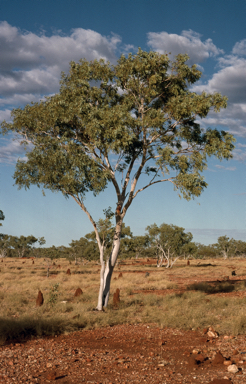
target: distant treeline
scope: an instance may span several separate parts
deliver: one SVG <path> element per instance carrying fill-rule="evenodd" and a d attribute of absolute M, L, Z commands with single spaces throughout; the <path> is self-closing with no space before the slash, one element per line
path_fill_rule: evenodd
<path fill-rule="evenodd" d="M 218 238 L 217 243 L 210 245 L 205 245 L 198 243 L 192 241 L 193 237 L 190 232 L 186 233 L 184 229 L 180 227 L 163 223 L 159 227 L 155 224 L 151 225 L 146 228 L 146 234 L 142 236 L 134 236 L 131 231 L 129 226 L 123 225 L 120 250 L 119 259 L 144 258 L 156 258 L 161 266 L 163 260 L 171 264 L 181 257 L 186 258 L 210 258 L 221 257 L 226 258 L 238 256 L 246 256 L 246 242 L 223 236 Z M 38 238 L 31 235 L 26 237 L 24 236 L 17 237 L 4 234 L 0 234 L 0 257 L 43 257 L 53 259 L 63 257 L 70 260 L 83 259 L 89 261 L 99 261 L 99 253 L 94 231 L 77 240 L 72 240 L 68 247 L 62 246 L 42 247 L 46 242 L 44 237 Z M 105 259 L 109 256 L 112 246 L 113 233 L 114 227 L 101 227 L 100 236 L 104 239 L 105 249 Z"/>

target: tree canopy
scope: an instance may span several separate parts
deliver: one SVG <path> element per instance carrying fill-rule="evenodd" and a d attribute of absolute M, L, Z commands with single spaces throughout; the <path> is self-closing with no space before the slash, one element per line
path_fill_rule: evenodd
<path fill-rule="evenodd" d="M 167 268 L 172 266 L 177 259 L 186 251 L 185 245 L 187 246 L 191 241 L 193 237 L 190 232 L 186 233 L 185 232 L 184 228 L 173 225 L 169 225 L 164 223 L 159 226 L 159 227 L 155 224 L 148 226 L 146 229 L 152 243 L 158 250 L 161 256 L 158 266 L 162 266 L 163 258 L 167 261 Z"/>
<path fill-rule="evenodd" d="M 86 192 L 92 191 L 96 194 L 105 189 L 109 181 L 113 183 L 124 214 L 132 201 L 140 191 L 158 182 L 169 181 L 187 198 L 198 196 L 207 185 L 201 174 L 206 167 L 208 157 L 214 155 L 220 159 L 232 157 L 233 137 L 228 133 L 214 129 L 202 130 L 196 119 L 206 117 L 211 108 L 217 112 L 226 106 L 226 97 L 222 97 L 219 93 L 209 94 L 204 92 L 200 95 L 190 91 L 189 86 L 199 80 L 201 73 L 195 66 L 189 67 L 186 63 L 188 55 L 178 55 L 175 61 L 171 62 L 168 56 L 139 50 L 136 55 L 122 56 L 115 67 L 101 60 L 90 62 L 81 59 L 79 63 L 71 62 L 69 75 L 62 74 L 60 93 L 41 101 L 12 111 L 13 123 L 2 122 L 2 132 L 13 131 L 22 137 L 23 144 L 31 143 L 34 147 L 27 154 L 27 161 L 18 161 L 14 177 L 17 185 L 28 188 L 32 183 L 52 190 L 60 191 L 67 196 L 73 196 L 78 202 L 82 201 Z M 142 172 L 149 176 L 149 181 L 143 188 L 137 189 L 137 183 Z M 123 173 L 124 181 L 121 189 L 115 175 Z M 129 195 L 127 189 L 132 175 L 132 181 Z M 169 176 L 172 170 L 175 174 Z"/>
<path fill-rule="evenodd" d="M 5 218 L 4 214 L 2 210 L 0 210 L 0 219 L 1 221 L 5 219 Z M 2 226 L 2 223 L 0 223 L 0 226 Z"/>
<path fill-rule="evenodd" d="M 231 134 L 215 129 L 202 129 L 197 120 L 205 118 L 211 109 L 217 112 L 226 107 L 227 99 L 218 93 L 210 94 L 206 93 L 198 94 L 190 90 L 190 86 L 200 79 L 201 73 L 195 65 L 191 66 L 187 65 L 188 56 L 179 54 L 172 63 L 168 55 L 155 52 L 146 52 L 139 49 L 135 55 L 121 56 L 115 66 L 102 60 L 92 62 L 82 59 L 77 63 L 71 61 L 69 74 L 62 74 L 60 92 L 39 102 L 12 111 L 13 123 L 8 123 L 4 121 L 1 126 L 2 133 L 15 132 L 25 145 L 31 144 L 30 149 L 26 154 L 27 160 L 17 162 L 14 178 L 17 186 L 28 188 L 33 184 L 43 188 L 61 192 L 67 197 L 72 197 L 86 213 L 94 227 L 100 253 L 101 263 L 103 246 L 95 222 L 85 204 L 84 200 L 87 192 L 92 192 L 96 195 L 102 191 L 111 183 L 115 189 L 116 199 L 115 219 L 116 223 L 112 251 L 110 258 L 101 281 L 104 286 L 102 302 L 107 304 L 111 275 L 119 253 L 122 223 L 127 211 L 138 194 L 157 183 L 171 182 L 176 190 L 187 200 L 200 195 L 207 185 L 202 174 L 207 165 L 208 157 L 213 156 L 219 159 L 231 159 L 234 139 Z"/>

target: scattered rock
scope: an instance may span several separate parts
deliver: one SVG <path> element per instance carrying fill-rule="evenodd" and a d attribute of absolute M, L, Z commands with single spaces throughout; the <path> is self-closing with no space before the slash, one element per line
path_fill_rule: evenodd
<path fill-rule="evenodd" d="M 122 272 L 120 272 L 118 278 L 119 278 L 123 277 Z"/>
<path fill-rule="evenodd" d="M 233 373 L 234 374 L 238 372 L 238 367 L 234 364 L 230 365 L 227 367 L 228 372 Z"/>
<path fill-rule="evenodd" d="M 195 358 L 196 362 L 199 364 L 205 361 L 205 357 L 201 354 L 200 353 L 196 355 Z"/>
<path fill-rule="evenodd" d="M 44 300 L 42 292 L 39 290 L 38 295 L 36 301 L 36 307 L 44 305 L 43 304 Z"/>
<path fill-rule="evenodd" d="M 207 334 L 209 338 L 218 338 L 218 333 L 211 327 L 209 327 Z"/>
<path fill-rule="evenodd" d="M 116 290 L 116 291 L 113 296 L 113 303 L 114 307 L 118 307 L 118 306 L 120 302 L 120 291 L 118 287 Z"/>
<path fill-rule="evenodd" d="M 68 268 L 66 273 L 67 275 L 71 275 L 71 272 L 69 268 Z"/>
<path fill-rule="evenodd" d="M 150 275 L 149 272 L 146 272 L 145 277 L 148 277 Z"/>
<path fill-rule="evenodd" d="M 199 350 L 197 349 L 193 349 L 192 353 L 196 355 L 199 354 Z"/>
<path fill-rule="evenodd" d="M 232 363 L 232 361 L 230 360 L 225 360 L 223 364 L 227 366 L 231 365 Z"/>
<path fill-rule="evenodd" d="M 218 351 L 215 356 L 212 362 L 213 365 L 222 364 L 224 363 L 225 359 L 221 353 L 222 352 Z"/>
<path fill-rule="evenodd" d="M 77 288 L 74 295 L 75 297 L 79 296 L 84 292 L 80 289 L 82 288 Z"/>

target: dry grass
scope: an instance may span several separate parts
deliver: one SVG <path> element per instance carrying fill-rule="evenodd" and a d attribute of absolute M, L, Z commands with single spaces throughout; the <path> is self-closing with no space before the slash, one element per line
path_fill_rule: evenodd
<path fill-rule="evenodd" d="M 191 266 L 187 267 L 185 262 L 179 261 L 171 271 L 164 268 L 158 269 L 154 266 L 132 265 L 123 265 L 114 272 L 112 280 L 111 293 L 119 287 L 121 301 L 118 308 L 114 308 L 112 302 L 112 296 L 108 307 L 103 313 L 92 310 L 96 307 L 99 284 L 99 266 L 94 263 L 89 263 L 85 265 L 70 265 L 68 261 L 60 259 L 56 261 L 56 266 L 52 265 L 47 278 L 47 261 L 40 259 L 35 259 L 35 265 L 29 260 L 4 259 L 0 264 L 0 339 L 2 343 L 8 341 L 32 337 L 57 334 L 83 328 L 101 327 L 123 323 L 156 323 L 163 327 L 167 326 L 186 329 L 195 329 L 207 327 L 211 325 L 221 333 L 233 334 L 246 333 L 246 298 L 234 297 L 220 297 L 213 294 L 240 290 L 245 291 L 245 281 L 216 283 L 216 279 L 230 275 L 233 269 L 237 269 L 237 276 L 246 276 L 246 260 L 229 260 L 191 261 Z M 156 295 L 154 290 L 177 290 L 179 278 L 194 282 L 188 285 L 190 290 L 182 294 L 177 292 L 164 295 Z M 36 307 L 37 290 L 41 290 L 44 296 L 44 304 L 40 307 Z M 84 293 L 78 297 L 74 297 L 75 291 L 79 286 Z M 154 291 L 150 294 L 136 293 L 142 290 Z M 65 273 L 69 267 L 72 272 L 70 276 Z M 124 277 L 118 276 L 121 271 Z M 148 270 L 149 276 L 145 275 Z"/>

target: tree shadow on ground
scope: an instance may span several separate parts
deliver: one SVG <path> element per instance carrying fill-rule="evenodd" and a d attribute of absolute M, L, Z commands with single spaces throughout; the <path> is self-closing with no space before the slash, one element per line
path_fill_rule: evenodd
<path fill-rule="evenodd" d="M 217 267 L 217 265 L 209 263 L 201 263 L 203 264 L 191 265 L 189 266 L 191 267 L 195 267 L 193 268 L 202 267 Z"/>
<path fill-rule="evenodd" d="M 41 337 L 58 335 L 66 332 L 70 332 L 76 330 L 83 329 L 85 326 L 82 321 L 76 320 L 78 321 L 71 322 L 54 318 L 48 319 L 26 317 L 18 319 L 6 318 L 0 318 L 0 344 L 21 343 L 25 342 L 35 337 Z"/>
<path fill-rule="evenodd" d="M 194 283 L 188 286 L 187 285 L 187 290 L 191 290 L 200 291 L 208 294 L 225 293 L 231 292 L 235 290 L 235 281 L 228 281 L 222 282 L 218 281 L 215 281 L 211 282 L 200 282 Z"/>

